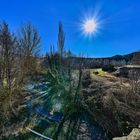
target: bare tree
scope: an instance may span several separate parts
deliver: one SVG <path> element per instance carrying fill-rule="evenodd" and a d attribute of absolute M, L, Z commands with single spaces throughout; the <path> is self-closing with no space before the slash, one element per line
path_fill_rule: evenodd
<path fill-rule="evenodd" d="M 140 98 L 140 76 L 139 69 L 137 70 L 138 69 L 134 69 L 130 71 L 129 74 L 129 84 L 130 82 L 131 94 L 132 92 L 135 97 L 136 95 L 136 99 L 138 95 Z"/>
<path fill-rule="evenodd" d="M 130 88 L 128 93 L 129 93 L 127 98 L 128 98 L 127 100 L 130 105 L 132 106 L 134 111 L 137 112 L 139 112 L 140 102 L 140 75 L 139 70 L 135 69 L 134 69 L 130 71 L 129 74 L 129 82 Z M 137 113 L 135 114 L 135 118 L 134 121 L 135 119 L 135 124 L 137 124 L 140 120 L 137 118 L 140 118 L 136 116 Z"/>
<path fill-rule="evenodd" d="M 23 61 L 22 60 L 22 65 L 24 72 L 24 74 L 28 74 L 33 72 L 32 71 L 36 70 L 37 62 L 37 55 L 38 55 L 41 42 L 41 40 L 39 34 L 37 30 L 31 23 L 26 23 L 28 24 L 23 25 L 21 28 L 19 36 L 20 36 L 20 47 L 21 45 L 20 51 L 21 49 L 20 54 L 22 55 L 20 55 Z"/>

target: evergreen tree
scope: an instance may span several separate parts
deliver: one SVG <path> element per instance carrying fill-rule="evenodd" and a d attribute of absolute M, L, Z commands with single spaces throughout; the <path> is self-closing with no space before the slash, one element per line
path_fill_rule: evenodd
<path fill-rule="evenodd" d="M 58 34 L 58 43 L 57 41 L 58 45 L 57 43 L 58 47 L 58 51 L 60 59 L 60 65 L 62 62 L 63 55 L 64 49 L 65 37 L 65 33 L 64 33 L 62 24 L 60 21 L 59 25 Z"/>
<path fill-rule="evenodd" d="M 136 65 L 140 65 L 140 51 L 136 52 L 138 53 L 134 53 L 136 54 L 134 55 L 132 60 L 132 64 Z"/>

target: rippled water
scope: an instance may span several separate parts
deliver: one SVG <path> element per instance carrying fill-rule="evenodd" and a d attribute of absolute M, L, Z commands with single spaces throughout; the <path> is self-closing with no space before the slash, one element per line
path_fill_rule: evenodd
<path fill-rule="evenodd" d="M 74 118 L 72 119 L 76 119 L 76 117 L 80 117 L 81 119 L 81 123 L 79 128 L 79 132 L 77 136 L 77 139 L 82 140 L 107 140 L 111 139 L 106 135 L 106 133 L 103 128 L 98 125 L 97 122 L 95 122 L 93 118 L 88 115 L 88 113 L 84 112 L 86 113 L 80 114 Z M 39 104 L 34 107 L 32 105 L 32 100 L 28 100 L 27 103 L 29 109 L 33 109 L 34 112 L 38 115 L 43 117 L 48 120 L 53 122 L 60 123 L 63 118 L 63 114 L 59 113 L 60 112 L 55 113 L 52 115 L 50 115 L 49 111 L 49 107 L 44 106 L 46 105 L 40 104 Z M 26 89 L 27 90 L 33 93 L 34 92 L 36 93 L 33 98 L 38 98 L 38 92 L 39 94 L 39 98 L 40 96 L 49 95 L 49 90 L 47 86 L 48 85 L 47 81 L 45 84 L 45 82 L 43 83 L 36 84 L 34 83 L 30 84 L 25 87 Z M 41 127 L 44 129 L 47 129 L 49 124 L 50 125 L 52 125 L 48 123 L 47 122 L 47 126 L 44 128 L 44 126 Z M 44 125 L 44 123 L 41 124 Z"/>

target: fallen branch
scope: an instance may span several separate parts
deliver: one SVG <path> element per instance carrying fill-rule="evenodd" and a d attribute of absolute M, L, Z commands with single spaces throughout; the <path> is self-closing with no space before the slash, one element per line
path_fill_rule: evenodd
<path fill-rule="evenodd" d="M 46 140 L 54 140 L 41 134 L 27 127 L 26 129 L 38 136 Z"/>

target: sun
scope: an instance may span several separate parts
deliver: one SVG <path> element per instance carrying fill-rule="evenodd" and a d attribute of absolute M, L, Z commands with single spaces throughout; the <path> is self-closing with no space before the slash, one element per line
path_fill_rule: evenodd
<path fill-rule="evenodd" d="M 95 8 L 94 12 L 93 10 L 87 10 L 87 12 L 82 13 L 84 14 L 80 17 L 80 21 L 78 25 L 79 26 L 80 24 L 80 28 L 79 28 L 81 32 L 81 35 L 87 38 L 92 39 L 92 38 L 97 36 L 100 32 L 102 28 L 102 27 L 104 24 L 101 15 L 100 10 L 99 10 Z"/>
<path fill-rule="evenodd" d="M 91 35 L 89 34 L 94 34 L 97 30 L 97 24 L 95 20 L 93 19 L 88 19 L 88 20 L 84 22 L 83 27 L 85 33 Z"/>

